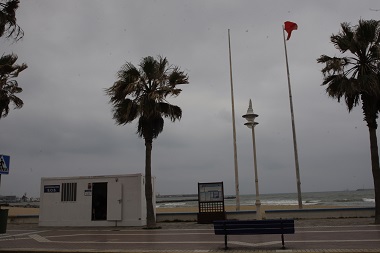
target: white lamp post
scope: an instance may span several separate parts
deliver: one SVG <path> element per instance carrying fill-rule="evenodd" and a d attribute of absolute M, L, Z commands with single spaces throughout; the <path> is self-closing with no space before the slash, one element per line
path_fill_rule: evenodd
<path fill-rule="evenodd" d="M 256 217 L 257 221 L 262 219 L 261 209 L 261 205 L 259 192 L 258 177 L 257 165 L 256 152 L 255 136 L 254 127 L 259 123 L 255 122 L 255 118 L 259 116 L 258 115 L 253 113 L 252 102 L 250 98 L 249 103 L 249 107 L 246 114 L 241 117 L 243 117 L 248 121 L 245 124 L 247 127 L 252 129 L 252 136 L 253 150 L 254 168 L 255 178 L 256 198 L 256 204 L 255 202 L 256 208 Z"/>

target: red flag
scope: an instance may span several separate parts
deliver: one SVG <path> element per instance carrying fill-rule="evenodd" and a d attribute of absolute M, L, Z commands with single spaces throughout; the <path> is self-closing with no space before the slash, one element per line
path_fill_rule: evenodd
<path fill-rule="evenodd" d="M 292 32 L 293 30 L 297 30 L 298 28 L 297 24 L 293 22 L 287 21 L 285 22 L 284 23 L 284 30 L 288 33 L 287 40 L 289 40 Z"/>

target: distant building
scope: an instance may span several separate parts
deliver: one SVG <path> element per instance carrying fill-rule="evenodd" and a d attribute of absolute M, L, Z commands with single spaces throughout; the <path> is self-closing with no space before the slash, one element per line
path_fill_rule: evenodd
<path fill-rule="evenodd" d="M 17 197 L 15 196 L 0 196 L 0 202 L 3 203 L 12 203 L 17 202 L 19 201 Z"/>
<path fill-rule="evenodd" d="M 22 202 L 28 202 L 28 196 L 27 198 L 26 194 L 24 194 L 21 199 Z"/>

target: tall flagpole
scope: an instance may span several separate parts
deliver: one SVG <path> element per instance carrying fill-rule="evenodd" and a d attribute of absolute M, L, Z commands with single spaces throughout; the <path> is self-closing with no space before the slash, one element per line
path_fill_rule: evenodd
<path fill-rule="evenodd" d="M 236 211 L 240 211 L 240 200 L 239 187 L 238 166 L 237 156 L 236 135 L 235 117 L 234 100 L 233 86 L 232 71 L 232 67 L 231 52 L 230 33 L 230 29 L 228 29 L 228 35 L 229 53 L 230 73 L 231 94 L 232 113 L 233 131 L 233 137 L 234 155 L 234 159 L 235 177 L 235 181 L 236 201 Z"/>
<path fill-rule="evenodd" d="M 296 134 L 294 118 L 293 104 L 292 99 L 292 94 L 291 89 L 290 78 L 288 60 L 286 43 L 285 34 L 285 27 L 283 26 L 282 28 L 283 32 L 283 36 L 285 52 L 286 63 L 287 73 L 288 84 L 289 96 L 290 105 L 291 117 L 292 127 L 293 139 L 294 153 L 295 161 L 296 177 L 297 183 L 298 203 L 299 209 L 303 208 L 302 204 L 301 185 L 299 169 L 298 154 L 297 147 Z"/>

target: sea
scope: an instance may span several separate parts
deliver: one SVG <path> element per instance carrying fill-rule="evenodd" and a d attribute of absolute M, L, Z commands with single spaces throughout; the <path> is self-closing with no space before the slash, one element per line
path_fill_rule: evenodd
<path fill-rule="evenodd" d="M 359 189 L 357 190 L 336 191 L 320 192 L 308 192 L 302 193 L 302 201 L 304 206 L 313 205 L 317 207 L 329 206 L 348 207 L 375 207 L 375 196 L 374 189 Z M 160 195 L 156 196 L 156 208 L 162 208 L 189 207 L 198 207 L 198 198 L 197 194 L 185 194 L 183 195 Z M 298 193 L 279 193 L 277 194 L 260 194 L 260 200 L 262 205 L 291 205 L 298 206 Z M 246 206 L 255 205 L 256 197 L 255 195 L 240 195 L 240 206 Z M 236 200 L 235 196 L 225 196 L 224 206 L 236 206 Z"/>

